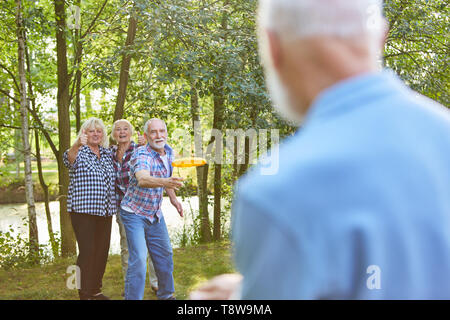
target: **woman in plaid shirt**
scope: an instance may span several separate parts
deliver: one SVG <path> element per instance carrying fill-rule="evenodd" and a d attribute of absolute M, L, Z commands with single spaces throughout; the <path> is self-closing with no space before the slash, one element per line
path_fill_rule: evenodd
<path fill-rule="evenodd" d="M 114 122 L 111 134 L 112 139 L 118 143 L 111 147 L 113 158 L 114 168 L 116 173 L 116 177 L 115 181 L 117 201 L 117 207 L 120 208 L 120 204 L 128 188 L 130 180 L 130 169 L 129 160 L 139 145 L 145 145 L 147 142 L 144 136 L 140 135 L 138 137 L 138 144 L 131 140 L 134 131 L 130 121 L 123 119 L 121 119 Z M 124 281 L 128 265 L 128 261 L 129 255 L 125 229 L 119 214 L 117 214 L 116 219 L 119 226 L 121 253 L 121 258 Z M 152 261 L 149 257 L 148 261 L 149 269 L 149 277 L 151 288 L 155 293 L 158 289 L 158 282 Z"/>
<path fill-rule="evenodd" d="M 111 151 L 108 147 L 108 140 L 105 127 L 101 119 L 91 118 L 83 123 L 78 136 L 73 146 L 63 154 L 64 164 L 69 168 L 70 180 L 68 195 L 68 209 L 78 244 L 79 250 L 77 265 L 80 269 L 81 287 L 79 291 L 80 299 L 106 300 L 110 299 L 101 293 L 102 280 L 105 269 L 109 251 L 112 215 L 116 214 L 117 208 L 115 189 L 115 174 Z"/>

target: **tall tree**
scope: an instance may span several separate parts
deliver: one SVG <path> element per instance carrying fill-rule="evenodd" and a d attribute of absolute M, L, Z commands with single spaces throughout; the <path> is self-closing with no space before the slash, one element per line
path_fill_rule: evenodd
<path fill-rule="evenodd" d="M 129 77 L 130 67 L 132 56 L 130 52 L 130 47 L 134 44 L 137 28 L 136 6 L 132 7 L 130 14 L 127 35 L 123 51 L 118 91 L 113 121 L 123 118 L 124 112 L 124 107 Z"/>
<path fill-rule="evenodd" d="M 20 104 L 21 124 L 24 159 L 25 183 L 25 192 L 28 209 L 29 227 L 30 252 L 38 252 L 39 244 L 38 232 L 36 218 L 36 211 L 34 198 L 32 174 L 31 163 L 31 148 L 29 138 L 28 100 L 27 93 L 27 85 L 25 65 L 25 30 L 23 21 L 22 6 L 21 0 L 16 0 L 16 22 L 18 46 L 18 62 L 19 84 Z"/>
<path fill-rule="evenodd" d="M 208 189 L 207 185 L 208 177 L 208 170 L 209 166 L 207 163 L 205 166 L 198 167 L 196 168 L 198 191 L 200 226 L 200 242 L 208 242 L 212 240 L 211 228 L 209 219 L 208 204 Z M 198 93 L 194 82 L 191 82 L 191 87 L 190 96 L 192 124 L 194 137 L 194 143 L 195 155 L 199 157 L 203 157 L 203 152 L 201 127 L 200 110 Z"/>
<path fill-rule="evenodd" d="M 57 94 L 58 124 L 59 150 L 57 156 L 58 167 L 59 189 L 61 240 L 61 252 L 62 256 L 70 256 L 76 254 L 76 247 L 75 236 L 71 224 L 70 217 L 67 213 L 67 199 L 69 180 L 68 170 L 64 167 L 62 157 L 64 151 L 70 148 L 70 139 L 69 90 L 69 79 L 67 58 L 66 25 L 65 4 L 64 0 L 54 0 L 54 4 L 56 23 L 56 40 L 57 62 L 57 75 L 58 89 Z"/>

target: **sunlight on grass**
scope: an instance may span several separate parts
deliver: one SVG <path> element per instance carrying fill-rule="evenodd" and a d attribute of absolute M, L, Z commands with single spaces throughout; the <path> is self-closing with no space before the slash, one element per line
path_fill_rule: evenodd
<path fill-rule="evenodd" d="M 76 257 L 63 259 L 59 258 L 51 264 L 32 268 L 6 271 L 0 269 L 0 299 L 13 300 L 74 300 L 78 299 L 78 291 L 67 289 L 66 282 L 70 275 L 66 273 L 68 267 L 76 262 Z M 224 273 L 234 272 L 230 256 L 229 242 L 222 242 L 199 246 L 174 249 L 174 265 L 175 295 L 178 300 L 188 299 L 190 292 L 201 284 L 217 275 Z M 103 280 L 103 290 L 104 294 L 115 300 L 121 300 L 124 286 L 120 255 L 110 255 Z M 149 300 L 155 300 L 156 296 L 151 289 L 147 280 L 144 299 Z"/>

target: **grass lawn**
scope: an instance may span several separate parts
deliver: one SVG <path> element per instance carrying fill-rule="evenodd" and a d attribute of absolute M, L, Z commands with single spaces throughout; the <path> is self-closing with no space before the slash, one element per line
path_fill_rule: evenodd
<path fill-rule="evenodd" d="M 46 184 L 58 184 L 58 174 L 57 169 L 58 171 L 57 162 L 55 161 L 43 161 L 42 164 L 43 174 Z M 6 181 L 13 179 L 16 175 L 16 165 L 14 164 L 2 165 L 3 170 L 7 173 L 4 179 L 6 178 Z M 31 162 L 32 167 L 32 171 L 33 181 L 39 185 L 38 171 L 37 164 L 36 160 Z M 24 164 L 22 161 L 20 164 L 20 176 L 23 180 L 24 174 Z"/>
<path fill-rule="evenodd" d="M 68 266 L 73 265 L 76 258 L 59 259 L 51 264 L 28 269 L 8 270 L 10 271 L 0 270 L 0 300 L 69 300 L 78 299 L 78 291 L 67 289 L 66 282 L 70 275 L 66 273 Z M 199 246 L 174 249 L 174 263 L 175 297 L 180 300 L 187 299 L 191 291 L 204 281 L 220 274 L 234 272 L 231 260 L 230 242 L 222 242 Z M 123 284 L 124 286 L 120 259 L 120 255 L 110 255 L 103 281 L 103 293 L 113 299 L 122 301 Z M 147 280 L 146 289 L 144 299 L 149 300 L 155 300 L 156 296 L 151 290 Z"/>

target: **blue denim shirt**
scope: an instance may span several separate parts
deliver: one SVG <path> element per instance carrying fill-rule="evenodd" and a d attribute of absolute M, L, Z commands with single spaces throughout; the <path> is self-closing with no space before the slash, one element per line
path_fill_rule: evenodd
<path fill-rule="evenodd" d="M 450 299 L 450 115 L 448 109 L 410 90 L 390 71 L 357 76 L 334 85 L 320 94 L 311 107 L 301 131 L 281 144 L 279 152 L 279 164 L 277 172 L 271 175 L 262 175 L 258 164 L 238 183 L 233 207 L 232 232 L 235 250 L 234 255 L 238 270 L 243 274 L 242 299 Z"/>

